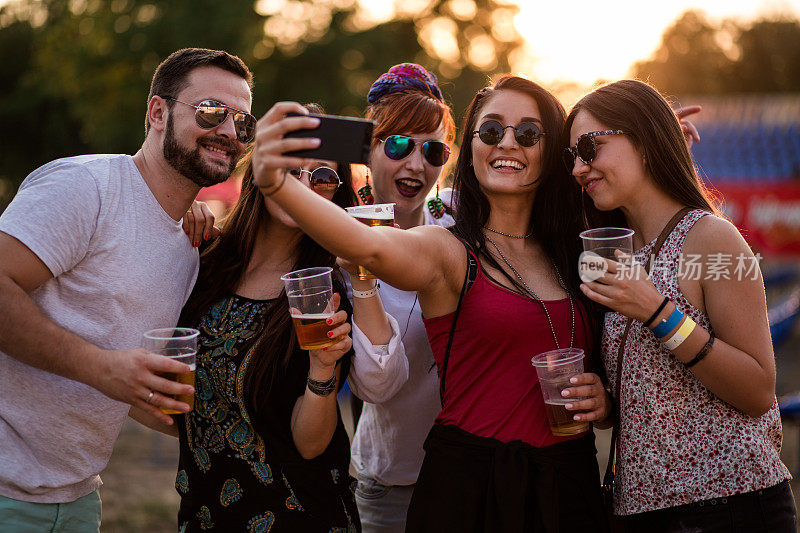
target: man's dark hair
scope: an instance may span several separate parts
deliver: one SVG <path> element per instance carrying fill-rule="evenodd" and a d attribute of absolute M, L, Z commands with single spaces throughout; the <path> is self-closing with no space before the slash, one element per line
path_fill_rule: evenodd
<path fill-rule="evenodd" d="M 253 83 L 252 73 L 241 59 L 224 51 L 199 48 L 185 48 L 172 53 L 158 66 L 152 78 L 150 90 L 147 100 L 147 106 L 154 95 L 176 97 L 187 84 L 187 77 L 193 70 L 200 67 L 211 66 L 225 70 L 245 79 L 251 88 Z M 149 131 L 149 123 L 146 112 L 145 123 L 145 136 Z M 167 101 L 169 109 L 174 105 L 174 101 Z"/>

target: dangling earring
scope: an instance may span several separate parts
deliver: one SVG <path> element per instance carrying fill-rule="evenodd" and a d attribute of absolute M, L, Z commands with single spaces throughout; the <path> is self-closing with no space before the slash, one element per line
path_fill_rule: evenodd
<path fill-rule="evenodd" d="M 436 187 L 436 196 L 428 201 L 427 205 L 429 210 L 431 214 L 435 219 L 439 219 L 443 217 L 445 213 L 445 207 L 439 195 L 439 185 L 437 180 Z"/>
<path fill-rule="evenodd" d="M 369 169 L 367 167 L 366 174 L 366 184 L 358 189 L 357 194 L 361 199 L 364 205 L 370 205 L 374 203 L 374 199 L 372 195 L 372 188 L 369 181 L 370 177 Z"/>

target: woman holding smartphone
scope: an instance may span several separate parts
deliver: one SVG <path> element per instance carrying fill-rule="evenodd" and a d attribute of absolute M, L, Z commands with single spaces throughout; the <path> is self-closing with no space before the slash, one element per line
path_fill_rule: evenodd
<path fill-rule="evenodd" d="M 550 432 L 537 376 L 530 362 L 531 355 L 558 347 L 592 348 L 593 326 L 578 291 L 577 262 L 580 251 L 577 185 L 568 180 L 560 159 L 558 139 L 566 114 L 552 95 L 529 80 L 508 76 L 478 93 L 467 111 L 466 136 L 456 165 L 454 189 L 459 196 L 453 233 L 433 224 L 409 228 L 367 227 L 291 181 L 281 179 L 280 168 L 302 163 L 284 152 L 316 147 L 315 139 L 284 138 L 285 132 L 317 126 L 314 118 L 285 116 L 302 109 L 297 103 L 278 103 L 259 121 L 253 158 L 255 181 L 264 193 L 285 209 L 306 232 L 336 255 L 361 265 L 401 290 L 416 291 L 439 372 L 443 407 L 425 443 L 426 454 L 408 513 L 407 531 L 491 531 L 500 528 L 533 528 L 542 523 L 554 531 L 606 531 L 592 433 L 570 438 L 556 437 Z M 566 393 L 577 400 L 569 405 L 578 421 L 605 419 L 610 409 L 604 388 L 595 373 L 575 375 Z"/>

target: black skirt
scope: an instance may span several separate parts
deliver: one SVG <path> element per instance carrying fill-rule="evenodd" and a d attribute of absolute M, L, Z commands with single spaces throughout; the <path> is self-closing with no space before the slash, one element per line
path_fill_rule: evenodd
<path fill-rule="evenodd" d="M 593 433 L 544 448 L 537 448 L 521 441 L 506 443 L 490 438 L 476 436 L 455 426 L 435 424 L 424 445 L 426 454 L 409 508 L 406 531 L 410 533 L 434 532 L 573 533 L 608 533 L 608 527 L 603 506 Z"/>

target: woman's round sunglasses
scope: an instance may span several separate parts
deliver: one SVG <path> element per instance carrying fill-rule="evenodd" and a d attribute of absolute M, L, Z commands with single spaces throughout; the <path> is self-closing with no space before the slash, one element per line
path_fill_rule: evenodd
<path fill-rule="evenodd" d="M 233 113 L 233 120 L 237 138 L 241 143 L 248 143 L 254 139 L 257 119 L 251 114 L 231 107 L 213 100 L 205 100 L 196 105 L 178 100 L 175 98 L 166 96 L 162 99 L 169 100 L 187 105 L 195 109 L 195 116 L 196 122 L 201 128 L 208 129 L 212 129 L 223 123 L 226 119 L 229 113 Z"/>
<path fill-rule="evenodd" d="M 450 149 L 448 145 L 441 141 L 416 139 L 406 136 L 400 135 L 391 135 L 379 142 L 383 143 L 384 152 L 389 159 L 396 161 L 402 160 L 413 152 L 417 142 L 422 142 L 421 148 L 423 156 L 428 163 L 435 167 L 441 167 L 446 163 L 450 155 Z"/>
<path fill-rule="evenodd" d="M 589 164 L 593 161 L 597 154 L 595 137 L 603 135 L 615 135 L 624 134 L 623 130 L 604 130 L 600 131 L 588 132 L 583 134 L 578 137 L 575 146 L 564 148 L 563 156 L 565 164 L 569 172 L 573 171 L 576 157 L 581 160 L 584 164 Z"/>
<path fill-rule="evenodd" d="M 311 171 L 299 168 L 295 168 L 285 169 L 289 174 L 298 179 L 302 177 L 303 173 L 308 173 L 311 187 L 315 192 L 319 193 L 335 191 L 342 183 L 336 171 L 330 167 L 322 166 Z"/>
<path fill-rule="evenodd" d="M 541 137 L 546 134 L 541 129 L 538 124 L 528 121 L 522 122 L 516 126 L 503 126 L 500 122 L 493 120 L 489 120 L 481 124 L 478 130 L 473 131 L 473 137 L 476 133 L 480 140 L 487 145 L 498 145 L 502 140 L 506 129 L 510 128 L 514 130 L 514 138 L 519 145 L 525 147 L 531 147 L 538 143 Z"/>

